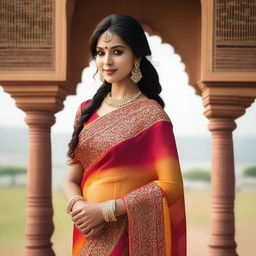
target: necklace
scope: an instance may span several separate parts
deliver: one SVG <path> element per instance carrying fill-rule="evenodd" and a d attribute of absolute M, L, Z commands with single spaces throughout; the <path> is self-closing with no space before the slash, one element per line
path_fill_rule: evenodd
<path fill-rule="evenodd" d="M 109 92 L 106 96 L 103 101 L 103 103 L 105 103 L 112 107 L 117 107 L 115 108 L 121 107 L 129 103 L 134 101 L 135 100 L 141 95 L 141 91 L 140 90 L 137 94 L 131 97 L 129 97 L 122 99 L 115 99 L 111 97 L 111 92 Z"/>

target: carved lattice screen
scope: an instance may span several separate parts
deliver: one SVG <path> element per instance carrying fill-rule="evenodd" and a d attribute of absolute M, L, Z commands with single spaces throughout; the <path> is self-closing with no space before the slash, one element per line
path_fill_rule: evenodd
<path fill-rule="evenodd" d="M 21 70 L 36 71 L 50 71 L 55 69 L 55 64 L 54 57 L 55 53 L 54 26 L 55 0 L 0 0 L 0 70 L 4 70 L 17 71 Z"/>
<path fill-rule="evenodd" d="M 247 72 L 256 72 L 256 0 L 215 0 L 215 9 L 214 13 L 215 29 L 213 37 L 213 71 L 226 71 L 230 72 L 234 71 Z"/>

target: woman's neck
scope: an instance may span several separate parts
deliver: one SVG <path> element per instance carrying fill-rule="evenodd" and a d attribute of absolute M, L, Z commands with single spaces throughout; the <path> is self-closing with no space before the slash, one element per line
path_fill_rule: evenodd
<path fill-rule="evenodd" d="M 134 96 L 135 94 L 139 92 L 139 90 L 138 86 L 131 81 L 123 83 L 112 83 L 111 93 L 111 97 L 115 98 L 116 99 L 121 99 Z"/>

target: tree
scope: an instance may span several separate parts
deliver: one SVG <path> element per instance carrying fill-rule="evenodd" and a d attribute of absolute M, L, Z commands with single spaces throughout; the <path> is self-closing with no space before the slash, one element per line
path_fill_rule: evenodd
<path fill-rule="evenodd" d="M 11 185 L 16 185 L 16 178 L 17 176 L 22 174 L 26 174 L 27 170 L 25 167 L 17 166 L 0 166 L 0 176 L 7 176 L 11 177 Z"/>
<path fill-rule="evenodd" d="M 210 182 L 211 178 L 211 175 L 209 170 L 199 169 L 194 169 L 189 171 L 188 171 L 183 174 L 184 179 L 196 181 L 203 181 Z"/>
<path fill-rule="evenodd" d="M 244 169 L 242 173 L 243 176 L 246 177 L 252 177 L 256 178 L 256 165 L 251 165 L 253 166 L 249 166 Z"/>

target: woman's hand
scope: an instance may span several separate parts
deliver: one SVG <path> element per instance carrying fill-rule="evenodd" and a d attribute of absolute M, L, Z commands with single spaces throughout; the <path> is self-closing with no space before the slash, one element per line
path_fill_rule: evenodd
<path fill-rule="evenodd" d="M 103 227 L 108 223 L 104 221 L 105 222 L 103 222 L 99 225 L 95 227 L 84 236 L 88 239 L 89 239 L 94 237 L 98 235 L 97 234 L 103 229 Z"/>
<path fill-rule="evenodd" d="M 73 207 L 71 214 L 73 220 L 76 226 L 80 231 L 82 233 L 87 237 L 85 238 L 90 238 L 96 235 L 104 226 L 106 224 L 103 217 L 101 203 L 91 202 L 89 202 L 81 200 L 77 201 Z"/>

